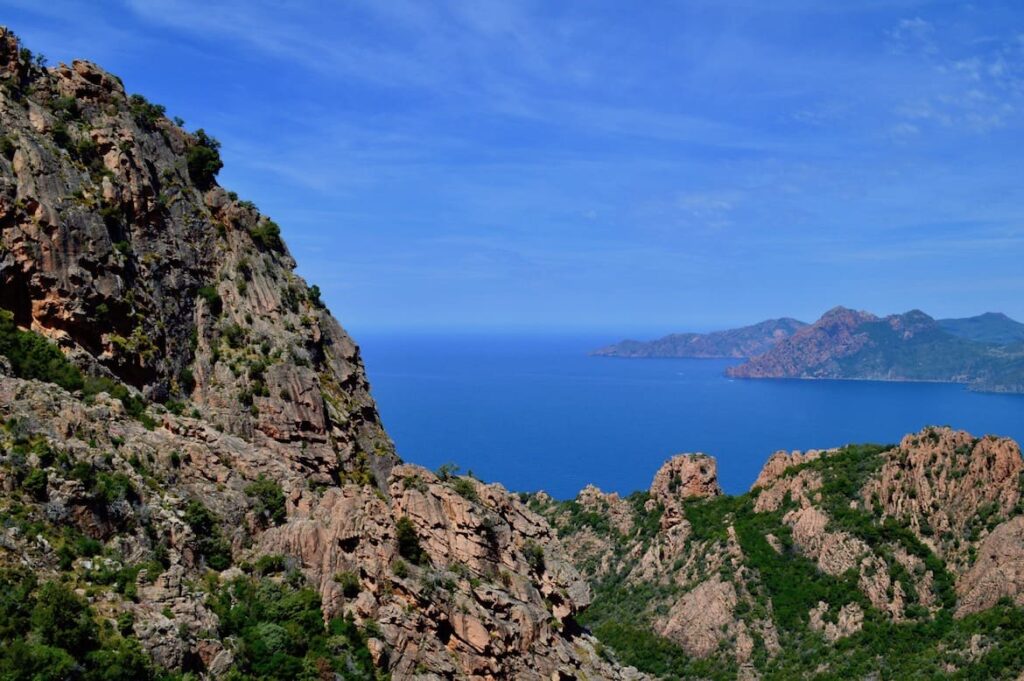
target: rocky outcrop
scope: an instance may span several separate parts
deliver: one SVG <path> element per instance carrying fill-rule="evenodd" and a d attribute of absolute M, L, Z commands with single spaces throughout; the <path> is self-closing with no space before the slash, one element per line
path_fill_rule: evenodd
<path fill-rule="evenodd" d="M 267 531 L 260 540 L 260 551 L 297 556 L 321 588 L 328 612 L 377 621 L 385 643 L 398 662 L 393 671 L 403 677 L 416 669 L 438 675 L 465 673 L 477 678 L 529 678 L 576 677 L 582 673 L 615 676 L 621 673 L 600 660 L 594 651 L 594 640 L 575 631 L 571 617 L 590 602 L 590 587 L 573 567 L 547 523 L 499 485 L 487 485 L 465 478 L 459 479 L 463 495 L 425 469 L 404 464 L 392 471 L 387 502 L 365 488 L 328 489 L 306 518 Z M 402 553 L 398 522 L 408 521 L 424 554 L 419 560 Z M 344 573 L 359 574 L 359 594 L 346 597 L 335 576 Z"/>
<path fill-rule="evenodd" d="M 787 470 L 815 460 L 827 452 L 820 450 L 810 450 L 805 453 L 798 451 L 787 452 L 781 450 L 774 453 L 765 463 L 752 486 L 752 488 L 766 489 L 770 487 L 783 477 Z"/>
<path fill-rule="evenodd" d="M 140 573 L 135 601 L 114 596 L 107 607 L 113 619 L 122 611 L 133 614 L 135 635 L 157 663 L 172 669 L 201 663 L 207 671 L 230 668 L 231 650 L 209 634 L 217 631 L 218 619 L 205 605 L 205 592 L 193 586 L 207 566 L 202 537 L 181 518 L 191 500 L 198 500 L 212 513 L 236 563 L 254 562 L 262 555 L 290 556 L 320 593 L 326 616 L 350 615 L 358 622 L 375 622 L 381 633 L 373 645 L 378 663 L 403 679 L 417 670 L 443 676 L 485 678 L 642 678 L 602 658 L 597 641 L 580 630 L 573 617 L 591 601 L 590 590 L 546 521 L 501 487 L 464 478 L 445 481 L 418 466 L 400 465 L 391 471 L 386 496 L 372 485 L 315 486 L 303 467 L 273 452 L 290 446 L 268 439 L 263 448 L 192 418 L 163 413 L 160 424 L 152 430 L 123 413 L 119 402 L 102 395 L 90 406 L 51 384 L 0 377 L 0 423 L 8 424 L 0 435 L 0 451 L 8 451 L 12 441 L 30 441 L 37 450 L 59 452 L 58 459 L 88 466 L 105 476 L 123 476 L 128 501 L 103 501 L 57 462 L 48 467 L 47 495 L 36 511 L 42 521 L 70 526 L 115 548 L 122 559 L 105 570 L 144 562 L 161 545 L 170 567 L 155 576 Z M 58 557 L 52 545 L 10 529 L 0 535 L 0 565 L 14 561 L 34 566 L 42 575 L 56 570 Z M 258 518 L 251 483 L 269 479 L 281 486 L 287 519 L 269 527 Z M 0 512 L 18 480 L 5 474 L 13 459 L 0 455 Z M 403 552 L 401 523 L 407 523 L 417 548 L 414 558 Z M 79 561 L 72 570 L 78 579 L 89 579 L 96 559 Z M 220 577 L 223 582 L 242 572 L 233 567 Z"/>
<path fill-rule="evenodd" d="M 703 499 L 721 495 L 721 490 L 717 477 L 717 462 L 712 458 L 702 453 L 676 455 L 663 464 L 654 477 L 650 490 L 651 502 L 661 505 L 664 510 L 661 522 L 663 530 L 678 525 L 685 520 L 683 507 L 687 500 Z"/>
<path fill-rule="evenodd" d="M 869 506 L 877 506 L 885 517 L 895 517 L 904 522 L 943 557 L 954 571 L 962 572 L 970 547 L 1013 512 L 1021 498 L 1020 476 L 1024 469 L 1019 446 L 1010 439 L 990 437 L 976 439 L 966 432 L 945 428 L 929 428 L 917 434 L 905 436 L 898 447 L 886 453 L 882 468 L 863 488 L 861 496 Z"/>
<path fill-rule="evenodd" d="M 820 502 L 820 496 L 815 494 L 822 486 L 822 477 L 818 471 L 806 469 L 794 472 L 790 469 L 815 460 L 827 453 L 819 450 L 811 450 L 805 453 L 797 451 L 790 453 L 780 451 L 772 455 L 760 472 L 751 489 L 758 492 L 754 507 L 756 512 L 770 512 L 780 509 L 787 500 L 803 506 L 809 505 L 813 499 Z"/>
<path fill-rule="evenodd" d="M 296 445 L 287 452 L 324 482 L 364 468 L 384 477 L 396 459 L 376 413 L 357 347 L 294 271 L 295 264 L 280 238 L 278 226 L 249 203 L 216 186 L 213 174 L 219 166 L 215 142 L 200 132 L 191 135 L 166 117 L 161 108 L 125 91 L 121 80 L 88 61 L 47 69 L 24 60 L 8 30 L 0 29 L 5 67 L 0 76 L 0 123 L 5 151 L 0 160 L 0 306 L 12 312 L 16 323 L 49 337 L 88 372 L 113 377 L 155 401 L 184 400 L 209 421 L 252 442 L 262 436 Z"/>
<path fill-rule="evenodd" d="M 978 438 L 947 428 L 926 428 L 891 447 L 868 445 L 802 452 L 776 452 L 766 463 L 748 495 L 724 497 L 716 487 L 714 460 L 699 454 L 673 458 L 659 470 L 649 491 L 629 497 L 634 531 L 618 546 L 590 543 L 596 528 L 610 525 L 610 512 L 595 489 L 580 495 L 590 515 L 573 514 L 554 500 L 530 503 L 553 520 L 577 565 L 594 567 L 596 611 L 624 613 L 683 654 L 736 672 L 737 678 L 756 678 L 762 673 L 800 676 L 790 655 L 780 655 L 783 639 L 820 656 L 817 640 L 833 643 L 856 636 L 870 621 L 873 631 L 928 622 L 945 632 L 953 614 L 960 618 L 1010 601 L 1024 606 L 1024 553 L 1020 517 L 1021 455 L 1016 443 L 1000 438 Z M 961 662 L 947 664 L 942 673 L 967 670 L 981 657 L 988 634 L 979 634 L 977 650 L 964 650 Z M 958 643 L 934 640 L 926 644 L 937 650 L 957 649 Z M 803 670 L 808 677 L 828 671 L 820 665 Z M 843 660 L 830 654 L 828 664 L 842 669 Z M 611 625 L 600 619 L 596 631 Z"/>
<path fill-rule="evenodd" d="M 1018 516 L 998 526 L 982 542 L 975 562 L 957 582 L 958 605 L 956 615 L 963 616 L 991 608 L 1002 598 L 1008 598 L 1018 605 L 1024 605 L 1024 516 Z"/>
<path fill-rule="evenodd" d="M 578 495 L 576 500 L 582 508 L 590 512 L 607 514 L 611 524 L 621 535 L 628 536 L 634 530 L 634 519 L 631 505 L 616 493 L 605 493 L 593 485 L 587 485 Z"/>
<path fill-rule="evenodd" d="M 735 586 L 730 582 L 724 582 L 717 578 L 700 583 L 696 588 L 682 596 L 668 613 L 666 620 L 659 629 L 663 636 L 678 643 L 688 653 L 697 657 L 706 657 L 717 649 L 722 640 L 728 637 L 735 626 L 734 610 L 738 601 Z"/>
<path fill-rule="evenodd" d="M 810 612 L 809 626 L 812 630 L 822 633 L 829 642 L 834 642 L 860 631 L 863 625 L 864 614 L 862 608 L 853 602 L 841 607 L 834 621 L 826 619 L 829 613 L 829 604 L 822 601 Z"/>

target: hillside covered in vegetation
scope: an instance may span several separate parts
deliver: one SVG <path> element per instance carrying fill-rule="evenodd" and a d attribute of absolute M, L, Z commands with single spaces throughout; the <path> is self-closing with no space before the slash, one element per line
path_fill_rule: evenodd
<path fill-rule="evenodd" d="M 1012 577 L 1024 562 L 1020 448 L 1012 441 L 989 437 L 980 439 L 946 428 L 929 428 L 892 446 L 864 445 L 826 451 L 778 453 L 768 461 L 751 491 L 739 496 L 721 495 L 715 479 L 715 461 L 699 454 L 674 457 L 659 471 L 650 490 L 623 498 L 588 487 L 574 501 L 558 502 L 542 494 L 530 497 L 530 507 L 548 518 L 595 589 L 594 603 L 580 618 L 623 661 L 660 678 L 886 678 L 1016 678 L 1023 668 L 1024 617 L 1022 585 Z"/>
<path fill-rule="evenodd" d="M 801 329 L 762 354 L 726 371 L 728 376 L 746 378 L 810 378 L 945 382 L 966 384 L 972 390 L 1015 393 L 1024 392 L 1024 343 L 1019 339 L 1023 326 L 1003 315 L 988 314 L 970 318 L 937 320 L 918 310 L 882 318 L 867 312 L 838 307 L 829 311 L 813 324 Z"/>

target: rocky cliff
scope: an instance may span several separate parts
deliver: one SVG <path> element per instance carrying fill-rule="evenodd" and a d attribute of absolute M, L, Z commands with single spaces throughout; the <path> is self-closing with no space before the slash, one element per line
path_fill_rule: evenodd
<path fill-rule="evenodd" d="M 638 358 L 672 357 L 687 358 L 748 358 L 763 354 L 779 342 L 807 325 L 803 322 L 790 318 L 779 318 L 740 328 L 703 334 L 692 333 L 672 334 L 653 341 L 642 341 L 628 340 L 596 350 L 592 354 L 600 356 Z"/>
<path fill-rule="evenodd" d="M 577 678 L 640 678 L 619 666 L 574 620 L 590 601 L 590 590 L 546 521 L 503 488 L 401 464 L 380 424 L 357 347 L 301 278 L 274 221 L 215 182 L 221 165 L 217 141 L 201 130 L 189 133 L 142 96 L 128 94 L 119 78 L 86 61 L 46 68 L 5 29 L 0 29 L 0 489 L 0 587 L 15 598 L 0 597 L 0 676 L 11 678 L 145 678 L 186 674 L 238 678 Z"/>
<path fill-rule="evenodd" d="M 675 456 L 657 473 L 650 490 L 624 498 L 589 487 L 574 500 L 560 503 L 538 494 L 530 506 L 550 519 L 578 567 L 595 584 L 595 600 L 582 619 L 624 661 L 663 678 L 895 678 L 949 676 L 960 678 L 1015 678 L 1024 666 L 1014 651 L 1024 640 L 1022 529 L 1022 457 L 1017 443 L 996 437 L 979 438 L 947 428 L 928 428 L 892 446 L 864 446 L 776 454 L 769 459 L 750 492 L 737 497 L 722 495 L 716 486 L 714 460 L 702 455 Z"/>

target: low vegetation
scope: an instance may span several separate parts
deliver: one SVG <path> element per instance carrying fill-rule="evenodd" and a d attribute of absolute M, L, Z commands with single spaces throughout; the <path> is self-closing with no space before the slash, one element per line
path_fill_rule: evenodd
<path fill-rule="evenodd" d="M 858 571 L 829 576 L 799 551 L 783 518 L 796 504 L 787 498 L 776 512 L 754 512 L 758 489 L 746 494 L 691 501 L 684 508 L 690 531 L 687 550 L 699 564 L 703 555 L 727 544 L 733 535 L 743 556 L 741 573 L 725 563 L 719 577 L 737 584 L 741 594 L 734 616 L 751 624 L 769 618 L 778 630 L 781 652 L 771 657 L 759 635 L 755 635 L 751 661 L 765 679 L 822 678 L 1015 678 L 1024 667 L 1024 612 L 1005 600 L 996 608 L 958 620 L 951 616 L 956 604 L 953 577 L 941 559 L 906 526 L 854 503 L 868 478 L 879 469 L 886 446 L 852 446 L 787 471 L 788 476 L 810 469 L 821 474 L 821 506 L 830 517 L 830 529 L 853 534 L 884 560 L 892 578 L 904 586 L 905 620 L 897 621 L 872 606 L 859 585 Z M 628 539 L 613 541 L 615 565 L 596 583 L 594 603 L 579 618 L 622 662 L 664 679 L 735 679 L 739 667 L 729 644 L 705 659 L 692 658 L 677 644 L 656 634 L 654 622 L 694 584 L 639 580 L 629 577 L 643 551 L 624 552 L 619 546 L 646 545 L 657 527 L 645 495 L 632 495 L 636 530 Z M 828 603 L 831 614 L 848 604 L 856 604 L 865 614 L 862 629 L 831 644 L 810 628 L 809 614 L 821 602 Z M 559 502 L 545 513 L 554 519 L 566 542 L 584 528 L 614 539 L 607 514 L 585 510 L 576 502 Z M 893 556 L 897 549 L 917 558 L 931 574 L 931 607 L 923 607 L 912 576 Z"/>
<path fill-rule="evenodd" d="M 99 625 L 94 609 L 66 585 L 55 581 L 40 583 L 32 573 L 24 570 L 2 569 L 0 573 L 0 677 L 6 681 L 34 681 L 66 679 L 82 679 L 86 681 L 146 681 L 157 677 L 151 662 L 136 640 L 110 628 Z"/>
<path fill-rule="evenodd" d="M 219 151 L 221 146 L 219 141 L 209 135 L 202 129 L 198 129 L 194 134 L 194 142 L 187 151 L 187 164 L 189 175 L 196 186 L 203 190 L 211 188 L 215 182 L 215 178 L 223 166 Z"/>
<path fill-rule="evenodd" d="M 148 427 L 152 427 L 154 422 L 147 412 L 145 402 L 122 384 L 107 377 L 99 376 L 86 376 L 52 343 L 39 334 L 19 329 L 9 311 L 0 310 L 0 354 L 7 358 L 16 377 L 27 379 L 32 379 L 53 383 L 71 392 L 82 391 L 87 399 L 104 391 L 122 403 L 127 413 L 143 422 Z"/>

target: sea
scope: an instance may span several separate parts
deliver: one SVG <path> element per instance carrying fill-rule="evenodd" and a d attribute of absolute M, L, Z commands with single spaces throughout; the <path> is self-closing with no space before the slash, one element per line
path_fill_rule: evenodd
<path fill-rule="evenodd" d="M 674 453 L 702 452 L 717 458 L 720 483 L 727 493 L 741 493 L 749 489 L 766 459 L 775 451 L 834 447 L 849 443 L 891 443 L 928 425 L 948 425 L 977 435 L 997 434 L 1024 442 L 1024 396 L 976 393 L 954 384 L 824 380 L 747 380 L 726 378 L 723 371 L 737 360 L 665 359 L 626 359 L 589 356 L 588 351 L 617 340 L 606 336 L 509 334 L 371 333 L 358 336 L 371 385 L 385 426 L 403 459 L 433 469 L 449 462 L 487 482 L 499 482 L 512 491 L 545 491 L 559 499 L 573 498 L 587 483 L 622 494 L 647 489 L 657 469 Z"/>

